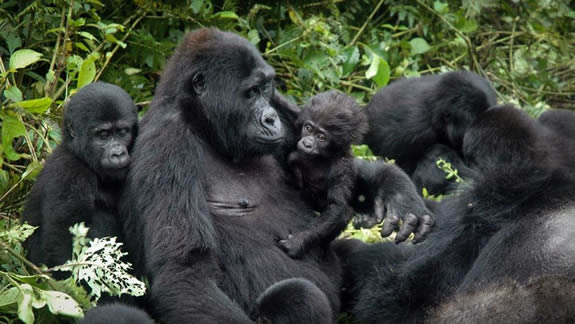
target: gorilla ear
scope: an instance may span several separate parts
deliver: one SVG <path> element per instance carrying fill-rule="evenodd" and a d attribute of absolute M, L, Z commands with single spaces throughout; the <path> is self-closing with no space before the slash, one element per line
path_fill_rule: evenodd
<path fill-rule="evenodd" d="M 75 132 L 72 125 L 71 121 L 68 121 L 66 124 L 66 130 L 73 139 L 75 136 Z"/>
<path fill-rule="evenodd" d="M 203 94 L 205 90 L 205 79 L 203 74 L 199 72 L 196 72 L 192 77 L 192 88 L 195 93 L 195 94 L 199 96 Z"/>

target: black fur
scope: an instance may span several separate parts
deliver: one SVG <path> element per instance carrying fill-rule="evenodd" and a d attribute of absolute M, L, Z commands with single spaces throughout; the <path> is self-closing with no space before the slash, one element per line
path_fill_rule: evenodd
<path fill-rule="evenodd" d="M 23 214 L 23 220 L 39 228 L 28 240 L 26 244 L 29 251 L 29 259 L 34 263 L 52 266 L 63 264 L 72 257 L 72 238 L 68 228 L 74 224 L 83 221 L 90 228 L 89 237 L 116 236 L 121 237 L 121 225 L 117 218 L 117 199 L 121 193 L 122 184 L 130 162 L 130 152 L 137 133 L 137 114 L 136 107 L 128 94 L 119 87 L 101 82 L 84 87 L 74 95 L 66 105 L 62 130 L 62 144 L 58 146 L 47 160 L 29 196 Z"/>
<path fill-rule="evenodd" d="M 424 187 L 430 195 L 437 195 L 446 194 L 452 192 L 458 188 L 455 175 L 448 179 L 445 171 L 439 168 L 437 161 L 442 159 L 451 164 L 452 169 L 457 170 L 457 175 L 463 180 L 471 176 L 472 170 L 470 170 L 456 151 L 445 145 L 440 144 L 436 144 L 421 158 L 417 164 L 415 169 L 412 174 L 411 177 L 417 189 L 418 193 L 422 193 Z"/>
<path fill-rule="evenodd" d="M 418 163 L 434 144 L 445 144 L 461 154 L 463 135 L 465 131 L 480 113 L 496 103 L 495 93 L 488 81 L 472 72 L 462 70 L 435 75 L 424 76 L 419 78 L 407 78 L 398 80 L 378 91 L 366 108 L 370 127 L 369 131 L 364 140 L 376 155 L 394 159 L 399 166 L 411 175 Z"/>
<path fill-rule="evenodd" d="M 318 287 L 308 280 L 300 278 L 293 278 L 280 281 L 264 291 L 257 301 L 257 306 L 259 310 L 257 321 L 258 324 L 294 324 L 299 323 L 322 324 L 333 323 L 334 315 L 327 297 Z"/>
<path fill-rule="evenodd" d="M 322 213 L 321 217 L 309 228 L 302 232 L 293 233 L 279 243 L 291 257 L 300 257 L 308 251 L 312 246 L 328 244 L 342 232 L 353 216 L 353 212 L 348 206 L 355 177 L 355 169 L 350 145 L 359 143 L 367 129 L 367 121 L 365 115 L 353 98 L 335 91 L 330 91 L 313 96 L 308 104 L 304 106 L 296 123 L 296 128 L 301 134 L 297 144 L 297 148 L 288 156 L 288 162 L 297 179 L 298 187 L 302 190 L 303 198 L 318 211 Z"/>
<path fill-rule="evenodd" d="M 540 123 L 557 133 L 559 135 L 567 138 L 571 140 L 575 141 L 575 111 L 563 109 L 549 109 L 541 114 L 538 119 Z"/>
<path fill-rule="evenodd" d="M 85 315 L 84 319 L 80 322 L 83 324 L 107 324 L 111 323 L 118 324 L 153 324 L 154 322 L 149 316 L 148 314 L 141 310 L 136 308 L 120 304 L 108 304 L 103 306 L 98 306 L 89 310 Z"/>
<path fill-rule="evenodd" d="M 385 219 L 381 234 L 385 237 L 390 235 L 394 230 L 398 231 L 395 237 L 396 243 L 405 241 L 413 231 L 414 235 L 414 242 L 419 242 L 430 232 L 433 225 L 432 213 L 426 207 L 424 202 L 418 194 L 413 184 L 405 173 L 398 167 L 380 160 L 370 161 L 355 159 L 353 164 L 356 171 L 356 179 L 350 204 L 357 214 L 353 224 L 357 227 L 371 227 Z M 401 219 L 402 225 L 398 225 Z"/>
<path fill-rule="evenodd" d="M 498 106 L 483 112 L 466 133 L 463 144 L 464 158 L 478 170 L 462 193 L 444 200 L 436 209 L 438 229 L 430 234 L 425 243 L 413 248 L 406 260 L 395 265 L 393 272 L 380 272 L 363 281 L 364 288 L 357 294 L 353 314 L 363 323 L 408 323 L 425 321 L 437 306 L 450 301 L 453 296 L 479 296 L 492 294 L 492 287 L 505 287 L 510 282 L 524 286 L 539 278 L 555 277 L 559 280 L 571 280 L 575 275 L 575 182 L 571 179 L 559 152 L 548 139 L 544 127 L 521 111 L 510 106 Z M 552 301 L 570 293 L 564 289 L 573 289 L 569 285 L 549 294 L 546 299 L 537 301 L 537 307 L 553 308 Z M 510 314 L 517 311 L 516 307 L 523 307 L 520 303 L 508 305 Z M 379 258 L 385 259 L 389 252 L 382 248 Z M 464 315 L 460 315 L 463 322 L 475 322 Z M 363 252 L 357 251 L 351 258 L 360 258 Z M 484 314 L 478 314 L 477 323 L 486 318 Z"/>
<path fill-rule="evenodd" d="M 301 198 L 298 191 L 288 185 L 281 167 L 273 155 L 280 147 L 282 137 L 294 134 L 285 131 L 284 123 L 293 119 L 294 109 L 273 90 L 274 71 L 247 40 L 232 33 L 211 29 L 201 29 L 190 33 L 178 47 L 166 66 L 154 99 L 141 124 L 141 131 L 134 149 L 134 161 L 126 182 L 122 211 L 127 218 L 126 231 L 130 237 L 129 248 L 133 255 L 145 250 L 138 259 L 137 267 L 144 267 L 151 284 L 151 312 L 159 321 L 167 323 L 251 323 L 256 316 L 256 299 L 271 285 L 281 280 L 297 277 L 308 279 L 326 295 L 334 315 L 339 313 L 339 288 L 340 268 L 338 259 L 330 249 L 317 247 L 298 260 L 291 259 L 277 244 L 279 239 L 306 229 L 316 216 Z"/>

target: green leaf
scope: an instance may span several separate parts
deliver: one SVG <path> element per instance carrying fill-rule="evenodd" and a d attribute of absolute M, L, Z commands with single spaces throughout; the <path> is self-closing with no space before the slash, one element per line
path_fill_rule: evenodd
<path fill-rule="evenodd" d="M 77 89 L 79 89 L 86 85 L 90 84 L 94 79 L 96 74 L 96 70 L 95 61 L 91 56 L 83 62 L 79 72 Z"/>
<path fill-rule="evenodd" d="M 13 53 L 15 49 L 20 47 L 22 44 L 22 42 L 20 38 L 17 33 L 13 32 L 15 33 L 6 33 L 8 34 L 4 37 L 10 53 Z"/>
<path fill-rule="evenodd" d="M 20 290 L 20 293 L 18 305 L 18 318 L 27 324 L 32 324 L 34 321 L 34 315 L 32 305 L 33 300 L 34 296 L 33 288 L 28 284 L 24 284 L 19 286 Z"/>
<path fill-rule="evenodd" d="M 372 61 L 368 69 L 365 74 L 366 78 L 371 79 L 380 87 L 385 86 L 389 82 L 390 76 L 390 69 L 388 64 L 383 58 L 379 56 L 374 53 L 372 56 Z"/>
<path fill-rule="evenodd" d="M 14 102 L 17 102 L 22 101 L 22 93 L 16 86 L 12 86 L 7 88 L 6 89 L 4 92 L 4 96 L 8 99 Z"/>
<path fill-rule="evenodd" d="M 347 49 L 343 52 L 344 58 L 345 56 L 345 61 L 343 65 L 343 77 L 347 76 L 352 72 L 359 62 L 360 58 L 360 53 L 358 47 L 354 46 Z"/>
<path fill-rule="evenodd" d="M 43 113 L 49 108 L 52 103 L 52 99 L 48 97 L 38 99 L 34 99 L 18 102 L 16 105 L 22 108 L 31 113 L 39 114 Z"/>
<path fill-rule="evenodd" d="M 5 290 L 4 291 L 0 293 L 0 307 L 1 307 L 17 303 L 19 299 L 20 295 L 20 290 L 16 287 L 12 287 L 12 288 Z"/>
<path fill-rule="evenodd" d="M 460 31 L 464 33 L 471 33 L 477 30 L 478 26 L 477 22 L 473 19 L 465 20 L 465 21 L 462 27 L 461 25 Z"/>
<path fill-rule="evenodd" d="M 43 167 L 41 163 L 37 161 L 32 161 L 28 166 L 25 172 L 22 174 L 21 179 L 25 179 L 29 178 L 34 179 L 42 169 L 42 167 Z"/>
<path fill-rule="evenodd" d="M 260 40 L 259 34 L 257 29 L 252 29 L 248 34 L 248 40 L 255 46 L 257 46 L 261 39 Z"/>
<path fill-rule="evenodd" d="M 89 39 L 90 40 L 97 41 L 97 38 L 90 33 L 83 31 L 79 32 L 78 33 L 78 34 L 85 38 Z"/>
<path fill-rule="evenodd" d="M 16 153 L 12 145 L 13 139 L 25 135 L 26 131 L 24 124 L 16 117 L 11 114 L 5 113 L 1 113 L 0 116 L 2 120 L 2 128 L 1 132 L 2 138 L 2 144 L 5 156 L 10 160 L 14 161 L 20 159 L 23 155 Z"/>
<path fill-rule="evenodd" d="M 22 49 L 14 52 L 10 58 L 9 67 L 11 71 L 14 71 L 28 66 L 38 61 L 42 58 L 42 54 L 30 49 Z"/>
<path fill-rule="evenodd" d="M 421 38 L 415 38 L 409 41 L 413 51 L 412 53 L 415 55 L 418 54 L 422 54 L 426 52 L 431 48 L 425 39 Z"/>
<path fill-rule="evenodd" d="M 231 19 L 239 19 L 238 15 L 234 12 L 230 11 L 221 11 L 211 16 L 213 17 L 210 18 L 214 18 Z"/>
<path fill-rule="evenodd" d="M 72 317 L 77 318 L 83 318 L 83 312 L 78 303 L 72 298 L 68 295 L 64 293 L 57 291 L 43 291 L 44 296 L 45 294 L 47 304 L 51 313 L 57 315 L 63 315 Z"/>
<path fill-rule="evenodd" d="M 445 14 L 449 12 L 448 3 L 439 1 L 435 1 L 433 4 L 433 6 L 434 10 L 438 12 L 440 14 Z"/>
<path fill-rule="evenodd" d="M 204 0 L 192 0 L 190 6 L 194 14 L 198 14 L 202 8 L 203 6 Z"/>
<path fill-rule="evenodd" d="M 5 192 L 8 188 L 10 184 L 8 171 L 0 169 L 0 192 Z M 0 294 L 0 307 L 2 306 L 1 303 L 2 298 Z M 1 161 L 1 157 L 0 159 Z"/>

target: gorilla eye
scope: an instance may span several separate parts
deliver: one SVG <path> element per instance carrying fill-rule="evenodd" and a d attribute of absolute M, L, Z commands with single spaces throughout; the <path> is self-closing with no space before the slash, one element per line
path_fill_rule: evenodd
<path fill-rule="evenodd" d="M 324 141 L 326 140 L 326 136 L 325 135 L 320 133 L 321 134 L 317 134 L 317 136 L 316 136 L 318 140 L 323 142 Z"/>
<path fill-rule="evenodd" d="M 128 134 L 129 132 L 129 128 L 122 128 L 117 131 L 117 132 L 119 136 L 124 136 Z"/>
<path fill-rule="evenodd" d="M 107 139 L 110 135 L 110 132 L 107 130 L 100 130 L 102 131 L 98 131 L 97 134 L 98 138 L 103 140 Z"/>
<path fill-rule="evenodd" d="M 307 133 L 311 133 L 313 129 L 312 128 L 309 124 L 305 125 L 304 124 L 304 129 Z"/>
<path fill-rule="evenodd" d="M 247 93 L 247 97 L 251 99 L 259 95 L 260 94 L 260 90 L 259 87 L 255 86 L 251 88 L 250 88 Z"/>

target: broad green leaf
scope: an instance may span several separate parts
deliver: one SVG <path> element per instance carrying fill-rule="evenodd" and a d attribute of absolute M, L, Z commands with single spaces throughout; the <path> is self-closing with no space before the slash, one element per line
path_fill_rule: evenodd
<path fill-rule="evenodd" d="M 471 33 L 477 30 L 478 26 L 477 22 L 473 19 L 465 20 L 465 21 L 462 27 L 461 25 L 460 31 L 464 33 Z"/>
<path fill-rule="evenodd" d="M 90 84 L 94 79 L 95 78 L 96 72 L 95 59 L 93 59 L 91 55 L 90 57 L 83 62 L 79 72 L 77 89 L 79 89 L 86 85 Z"/>
<path fill-rule="evenodd" d="M 389 82 L 390 76 L 390 69 L 388 63 L 384 59 L 374 53 L 372 56 L 372 61 L 368 69 L 365 74 L 366 78 L 371 79 L 380 87 L 385 86 Z"/>
<path fill-rule="evenodd" d="M 78 303 L 72 298 L 68 295 L 64 293 L 57 291 L 42 291 L 46 297 L 46 301 L 48 305 L 50 312 L 56 315 L 63 315 L 72 317 L 79 318 L 83 317 L 83 312 Z"/>
<path fill-rule="evenodd" d="M 11 71 L 14 71 L 28 66 L 38 61 L 42 58 L 42 54 L 30 49 L 23 49 L 14 52 L 10 58 L 9 67 Z"/>
<path fill-rule="evenodd" d="M 28 166 L 25 172 L 22 174 L 21 179 L 24 179 L 29 178 L 34 179 L 42 169 L 42 167 L 43 167 L 41 163 L 37 161 L 32 161 Z"/>
<path fill-rule="evenodd" d="M 412 48 L 413 52 L 411 52 L 415 55 L 418 54 L 422 54 L 426 52 L 431 48 L 425 39 L 421 38 L 414 38 L 409 42 Z"/>
<path fill-rule="evenodd" d="M 234 12 L 230 11 L 221 11 L 211 16 L 213 17 L 210 18 L 214 18 L 231 19 L 239 19 L 238 15 Z"/>
<path fill-rule="evenodd" d="M 25 135 L 26 130 L 24 124 L 16 117 L 10 114 L 5 113 L 1 113 L 0 117 L 2 120 L 2 128 L 1 132 L 2 138 L 2 143 L 4 154 L 8 159 L 13 161 L 21 158 L 23 155 L 16 153 L 12 145 L 13 139 Z"/>
<path fill-rule="evenodd" d="M 198 14 L 202 8 L 203 6 L 204 0 L 192 0 L 190 4 L 190 8 L 191 8 L 194 14 Z"/>
<path fill-rule="evenodd" d="M 434 10 L 441 14 L 445 14 L 449 12 L 448 4 L 447 2 L 435 1 L 433 4 L 433 6 Z"/>
<path fill-rule="evenodd" d="M 252 29 L 248 34 L 248 40 L 255 46 L 257 46 L 259 44 L 260 40 L 259 34 L 257 29 Z"/>
<path fill-rule="evenodd" d="M 43 113 L 49 108 L 52 103 L 52 99 L 48 97 L 38 99 L 34 99 L 18 102 L 16 105 L 22 108 L 31 113 L 39 114 Z"/>
<path fill-rule="evenodd" d="M 4 92 L 4 96 L 10 100 L 14 102 L 17 102 L 22 101 L 22 93 L 16 86 L 12 86 L 7 88 L 6 89 Z"/>
<path fill-rule="evenodd" d="M 33 288 L 28 284 L 24 284 L 19 286 L 20 289 L 20 293 L 18 305 L 18 318 L 27 324 L 33 324 L 35 319 L 32 306 L 34 295 Z"/>
<path fill-rule="evenodd" d="M 345 61 L 343 65 L 343 77 L 347 76 L 352 72 L 359 62 L 360 58 L 360 53 L 358 47 L 354 46 L 347 49 L 343 52 L 344 58 L 345 56 Z"/>
<path fill-rule="evenodd" d="M 13 53 L 15 49 L 20 47 L 22 44 L 22 42 L 20 38 L 17 33 L 13 32 L 14 33 L 6 33 L 5 38 L 4 36 L 7 46 L 8 44 L 8 49 L 10 53 Z"/>
<path fill-rule="evenodd" d="M 1 307 L 13 304 L 18 302 L 20 294 L 20 290 L 16 287 L 12 287 L 12 288 L 6 290 L 0 293 L 0 307 Z"/>

